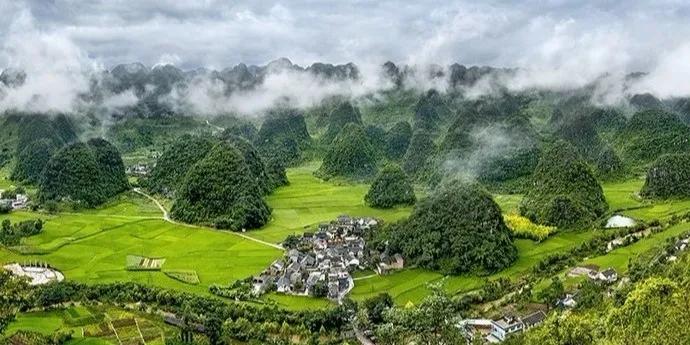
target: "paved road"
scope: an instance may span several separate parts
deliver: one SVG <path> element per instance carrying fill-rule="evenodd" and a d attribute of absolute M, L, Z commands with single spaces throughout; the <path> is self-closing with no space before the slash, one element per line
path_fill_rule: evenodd
<path fill-rule="evenodd" d="M 162 219 L 170 223 L 182 226 L 197 228 L 202 228 L 202 227 L 194 225 L 178 222 L 170 218 L 168 211 L 165 208 L 159 201 L 150 195 L 144 192 L 139 188 L 134 188 L 133 191 L 149 199 L 156 204 L 163 214 Z M 281 250 L 285 249 L 280 245 L 268 242 L 254 238 L 245 234 L 236 232 L 228 231 L 224 231 L 225 233 L 229 233 L 251 241 L 275 248 Z"/>

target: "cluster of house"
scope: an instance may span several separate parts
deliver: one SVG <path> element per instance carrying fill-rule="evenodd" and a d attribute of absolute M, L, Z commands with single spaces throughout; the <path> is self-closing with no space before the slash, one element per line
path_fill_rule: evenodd
<path fill-rule="evenodd" d="M 326 295 L 329 299 L 338 300 L 345 296 L 354 286 L 354 281 L 350 273 L 357 269 L 362 269 L 370 264 L 369 254 L 365 252 L 365 241 L 363 237 L 366 232 L 370 231 L 378 225 L 378 221 L 374 218 L 341 216 L 329 224 L 320 224 L 315 232 L 305 232 L 287 253 L 284 257 L 275 261 L 258 276 L 252 278 L 252 291 L 256 296 L 273 288 L 280 293 L 300 295 Z M 396 269 L 403 268 L 404 262 L 401 256 L 390 256 L 383 254 L 378 257 L 377 272 L 384 274 Z"/>
<path fill-rule="evenodd" d="M 540 310 L 523 316 L 506 315 L 497 320 L 483 319 L 470 319 L 462 320 L 458 326 L 463 332 L 468 344 L 474 343 L 479 337 L 486 342 L 491 343 L 498 343 L 507 339 L 510 335 L 527 330 L 543 322 L 547 316 L 544 311 Z"/>
<path fill-rule="evenodd" d="M 130 176 L 144 177 L 148 176 L 150 172 L 150 167 L 147 165 L 142 163 L 138 163 L 136 164 L 131 166 L 126 169 L 126 174 Z"/>
<path fill-rule="evenodd" d="M 688 249 L 688 247 L 690 244 L 690 237 L 687 237 L 680 239 L 675 243 L 671 254 L 669 252 L 666 258 L 667 261 L 672 262 L 677 260 L 677 254 L 684 251 Z"/>
<path fill-rule="evenodd" d="M 579 266 L 572 269 L 568 272 L 568 276 L 572 277 L 585 276 L 585 275 L 591 280 L 609 284 L 616 282 L 618 279 L 618 275 L 615 269 L 611 268 L 605 269 L 607 270 L 600 271 L 598 266 L 594 265 L 586 265 L 582 266 Z"/>
<path fill-rule="evenodd" d="M 20 209 L 26 207 L 28 203 L 29 199 L 26 194 L 17 194 L 12 198 L 4 198 L 5 191 L 0 189 L 0 205 L 8 206 L 12 209 Z"/>

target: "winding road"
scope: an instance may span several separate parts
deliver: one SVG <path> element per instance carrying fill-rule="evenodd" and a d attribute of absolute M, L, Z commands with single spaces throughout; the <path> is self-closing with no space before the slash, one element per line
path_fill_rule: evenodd
<path fill-rule="evenodd" d="M 169 212 L 165 208 L 159 201 L 152 196 L 144 192 L 139 188 L 133 188 L 134 192 L 143 196 L 150 200 L 160 209 L 163 214 L 162 219 L 167 222 L 177 225 L 182 226 L 197 228 L 206 228 L 194 225 L 178 222 L 170 218 Z M 229 233 L 236 236 L 264 245 L 269 246 L 276 249 L 285 250 L 281 245 L 272 243 L 257 239 L 247 235 L 241 233 L 229 231 L 224 231 L 225 233 Z"/>

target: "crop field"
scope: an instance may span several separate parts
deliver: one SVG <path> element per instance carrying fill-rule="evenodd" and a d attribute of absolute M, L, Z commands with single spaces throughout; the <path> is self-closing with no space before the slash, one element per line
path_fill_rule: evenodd
<path fill-rule="evenodd" d="M 126 193 L 101 208 L 49 215 L 21 211 L 5 216 L 15 221 L 39 217 L 46 220 L 43 233 L 23 240 L 22 245 L 11 249 L 0 249 L 0 262 L 39 260 L 47 262 L 64 273 L 67 279 L 88 283 L 131 281 L 207 295 L 210 284 L 226 284 L 260 272 L 282 254 L 280 250 L 228 232 L 170 223 L 161 219 L 161 211 L 149 200 L 134 193 Z M 267 198 L 273 210 L 272 220 L 264 228 L 243 234 L 269 243 L 280 243 L 287 235 L 311 229 L 318 223 L 332 220 L 341 214 L 378 217 L 393 222 L 410 214 L 411 206 L 387 210 L 372 209 L 364 204 L 363 197 L 369 186 L 365 184 L 350 184 L 340 181 L 322 181 L 312 176 L 319 163 L 311 163 L 287 170 L 291 185 L 279 189 Z M 540 243 L 529 240 L 515 240 L 520 255 L 514 265 L 491 276 L 464 275 L 448 277 L 436 272 L 412 268 L 387 276 L 357 275 L 356 285 L 350 296 L 355 299 L 362 300 L 383 292 L 389 292 L 399 304 L 416 303 L 426 296 L 430 282 L 441 284 L 448 292 L 459 293 L 478 289 L 488 280 L 503 277 L 516 278 L 528 272 L 539 260 L 550 254 L 564 251 L 591 238 L 598 230 L 558 233 Z M 604 189 L 612 210 L 629 209 L 623 213 L 637 218 L 660 217 L 690 209 L 690 201 L 651 203 L 642 203 L 634 196 L 641 186 L 640 179 L 606 185 Z M 326 300 L 270 294 L 265 298 L 289 309 L 321 308 L 330 305 Z M 164 271 L 127 271 L 126 266 L 127 255 L 166 259 Z M 505 212 L 514 212 L 522 197 L 518 195 L 497 195 L 496 200 Z M 642 250 L 644 246 L 654 246 L 657 242 L 654 237 L 640 241 L 624 250 Z M 597 260 L 619 260 L 610 264 L 602 261 L 601 266 L 621 267 L 627 254 L 621 250 L 620 258 L 593 258 Z M 669 230 L 662 235 L 672 234 L 675 230 Z"/>
<path fill-rule="evenodd" d="M 251 236 L 268 242 L 277 243 L 282 241 L 290 234 L 303 232 L 307 229 L 312 228 L 322 222 L 328 222 L 343 214 L 354 216 L 368 216 L 377 217 L 387 221 L 394 221 L 408 216 L 412 207 L 404 207 L 384 210 L 371 208 L 364 204 L 364 195 L 368 192 L 369 184 L 358 184 L 342 183 L 329 181 L 325 182 L 313 176 L 313 172 L 318 169 L 320 163 L 315 162 L 287 170 L 290 185 L 277 190 L 266 199 L 273 210 L 272 220 L 264 228 L 250 232 Z"/>
<path fill-rule="evenodd" d="M 18 331 L 32 331 L 46 335 L 50 335 L 59 331 L 66 332 L 72 332 L 74 338 L 67 345 L 101 345 L 126 343 L 128 339 L 133 343 L 141 343 L 142 336 L 147 344 L 162 345 L 166 336 L 174 335 L 174 330 L 169 326 L 164 325 L 161 321 L 152 319 L 120 309 L 100 306 L 98 313 L 105 316 L 105 322 L 102 318 L 84 323 L 77 327 L 69 324 L 67 316 L 75 307 L 63 310 L 55 310 L 44 312 L 36 312 L 20 313 L 15 320 L 9 325 L 4 334 L 10 336 Z M 83 313 L 86 309 L 82 307 L 78 307 Z M 113 329 L 117 330 L 117 337 L 113 331 Z"/>
<path fill-rule="evenodd" d="M 25 239 L 21 249 L 27 253 L 40 253 L 41 255 L 22 255 L 6 249 L 0 249 L 0 262 L 39 260 L 47 262 L 64 273 L 67 279 L 88 283 L 101 283 L 123 281 L 133 281 L 193 292 L 207 293 L 208 286 L 214 283 L 226 284 L 259 272 L 282 253 L 278 250 L 240 237 L 235 234 L 168 223 L 159 218 L 153 218 L 153 212 L 148 216 L 140 216 L 137 210 L 158 209 L 140 204 L 150 201 L 134 196 L 129 196 L 98 210 L 74 214 L 70 213 L 53 216 L 23 212 L 12 213 L 10 217 L 13 221 L 39 217 L 47 221 L 41 234 Z M 127 256 L 132 254 L 149 257 L 166 257 L 166 270 L 192 270 L 197 272 L 201 284 L 191 285 L 169 277 L 162 272 L 148 271 L 127 271 L 125 266 Z"/>
<path fill-rule="evenodd" d="M 545 256 L 555 253 L 564 251 L 595 236 L 595 231 L 581 231 L 579 232 L 564 232 L 556 234 L 540 243 L 529 240 L 515 240 L 519 255 L 514 265 L 498 273 L 485 277 L 480 277 L 476 275 L 449 276 L 445 277 L 440 273 L 419 269 L 408 269 L 386 276 L 375 276 L 365 279 L 357 280 L 354 288 L 350 295 L 353 299 L 360 300 L 372 297 L 382 292 L 388 292 L 400 306 L 410 302 L 415 303 L 420 301 L 428 292 L 429 284 L 439 284 L 447 291 L 451 293 L 462 293 L 480 288 L 486 281 L 502 277 L 517 278 L 526 272 Z"/>
<path fill-rule="evenodd" d="M 672 200 L 652 201 L 640 199 L 637 194 L 644 184 L 644 179 L 634 179 L 626 181 L 611 183 L 606 183 L 602 186 L 611 211 L 620 211 L 621 214 L 637 219 L 646 220 L 661 219 L 690 211 L 690 200 Z"/>

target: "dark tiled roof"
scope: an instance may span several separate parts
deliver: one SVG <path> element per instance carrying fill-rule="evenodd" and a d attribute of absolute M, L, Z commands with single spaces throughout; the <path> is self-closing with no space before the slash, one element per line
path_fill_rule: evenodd
<path fill-rule="evenodd" d="M 546 318 L 546 314 L 542 311 L 538 311 L 523 318 L 522 317 L 522 322 L 524 323 L 526 327 L 530 327 L 536 325 L 540 323 Z"/>

